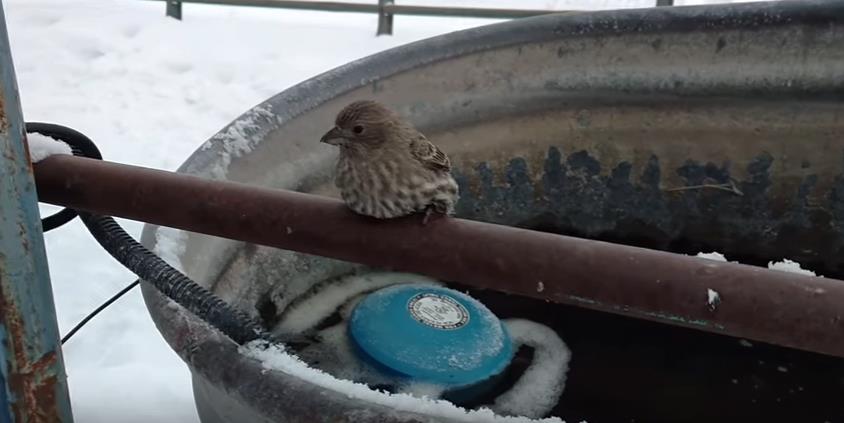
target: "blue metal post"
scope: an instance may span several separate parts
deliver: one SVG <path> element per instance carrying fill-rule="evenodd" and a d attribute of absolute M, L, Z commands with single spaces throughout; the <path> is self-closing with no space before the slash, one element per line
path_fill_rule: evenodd
<path fill-rule="evenodd" d="M 0 392 L 0 423 L 72 422 L 72 418 L 55 312 L 34 182 L 27 149 L 24 142 L 24 126 L 10 49 L 4 12 L 0 2 L 0 382 L 3 386 Z"/>

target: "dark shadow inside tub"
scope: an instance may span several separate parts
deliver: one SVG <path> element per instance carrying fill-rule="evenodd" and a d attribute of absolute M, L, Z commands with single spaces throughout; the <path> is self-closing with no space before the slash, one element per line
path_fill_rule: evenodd
<path fill-rule="evenodd" d="M 837 399 L 844 395 L 844 360 L 832 357 L 651 322 L 634 319 L 453 284 L 454 288 L 466 291 L 486 305 L 501 318 L 517 317 L 542 323 L 554 329 L 566 343 L 572 354 L 563 395 L 551 414 L 568 421 L 609 422 L 746 422 L 755 421 L 778 422 L 808 421 L 831 422 L 844 421 L 844 412 Z M 519 366 L 527 367 L 530 358 L 518 357 Z"/>
<path fill-rule="evenodd" d="M 612 422 L 738 422 L 755 421 L 778 422 L 808 421 L 831 422 L 844 421 L 844 410 L 837 401 L 844 393 L 844 359 L 631 318 L 451 283 L 451 287 L 468 293 L 482 302 L 501 318 L 521 318 L 535 321 L 553 328 L 571 349 L 572 355 L 564 393 L 551 414 L 567 421 Z M 695 235 L 674 238 L 639 221 L 619 222 L 614 233 L 603 233 L 589 238 L 603 241 L 692 255 L 702 251 L 722 251 L 723 247 L 696 241 Z M 552 223 L 561 221 L 547 214 L 515 226 L 571 236 L 585 237 L 582 231 Z M 730 260 L 766 267 L 768 262 L 777 259 L 750 253 L 735 252 L 726 256 Z M 819 263 L 801 264 L 802 268 L 829 270 Z M 517 357 L 514 361 L 525 367 L 530 363 L 525 357 Z"/>

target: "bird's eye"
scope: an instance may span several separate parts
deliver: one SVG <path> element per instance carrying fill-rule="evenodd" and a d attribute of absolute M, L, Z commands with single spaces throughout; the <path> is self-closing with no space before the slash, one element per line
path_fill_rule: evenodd
<path fill-rule="evenodd" d="M 359 134 L 363 133 L 364 129 L 365 128 L 361 125 L 355 125 L 352 129 L 352 130 L 355 134 Z"/>

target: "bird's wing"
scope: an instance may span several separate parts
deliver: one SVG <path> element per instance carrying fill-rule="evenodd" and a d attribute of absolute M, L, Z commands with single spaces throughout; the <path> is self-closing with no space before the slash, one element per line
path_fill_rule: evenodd
<path fill-rule="evenodd" d="M 411 143 L 411 151 L 414 157 L 425 166 L 433 170 L 450 171 L 451 167 L 450 161 L 446 154 L 441 151 L 437 146 L 433 144 L 420 134 L 417 139 Z"/>

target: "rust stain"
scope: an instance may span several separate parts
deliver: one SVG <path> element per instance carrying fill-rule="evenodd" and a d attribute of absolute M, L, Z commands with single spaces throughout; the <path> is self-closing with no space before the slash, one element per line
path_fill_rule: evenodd
<path fill-rule="evenodd" d="M 0 131 L 6 131 L 9 127 L 9 123 L 6 115 L 5 102 L 5 96 L 1 86 L 0 89 Z"/>
<path fill-rule="evenodd" d="M 19 222 L 18 224 L 19 230 L 19 235 L 20 239 L 22 242 L 22 247 L 25 253 L 28 254 L 30 253 L 30 246 L 29 242 L 28 237 L 25 236 L 27 230 L 25 227 L 23 222 Z"/>
<path fill-rule="evenodd" d="M 60 421 L 59 413 L 56 407 L 56 386 L 58 382 L 57 376 L 52 373 L 57 360 L 57 355 L 55 351 L 51 351 L 32 363 L 26 356 L 25 334 L 23 321 L 18 311 L 7 298 L 0 284 L 0 308 L 3 312 L 0 316 L 8 334 L 6 349 L 10 348 L 14 358 L 9 365 L 8 385 L 16 400 L 12 405 L 12 411 L 15 421 L 34 423 L 50 423 Z"/>
<path fill-rule="evenodd" d="M 33 164 L 31 161 L 31 152 L 29 146 L 29 140 L 28 140 L 25 128 L 23 128 L 21 136 L 22 136 L 23 143 L 25 154 L 26 159 L 27 157 L 27 162 L 28 170 L 30 174 L 34 174 Z"/>

